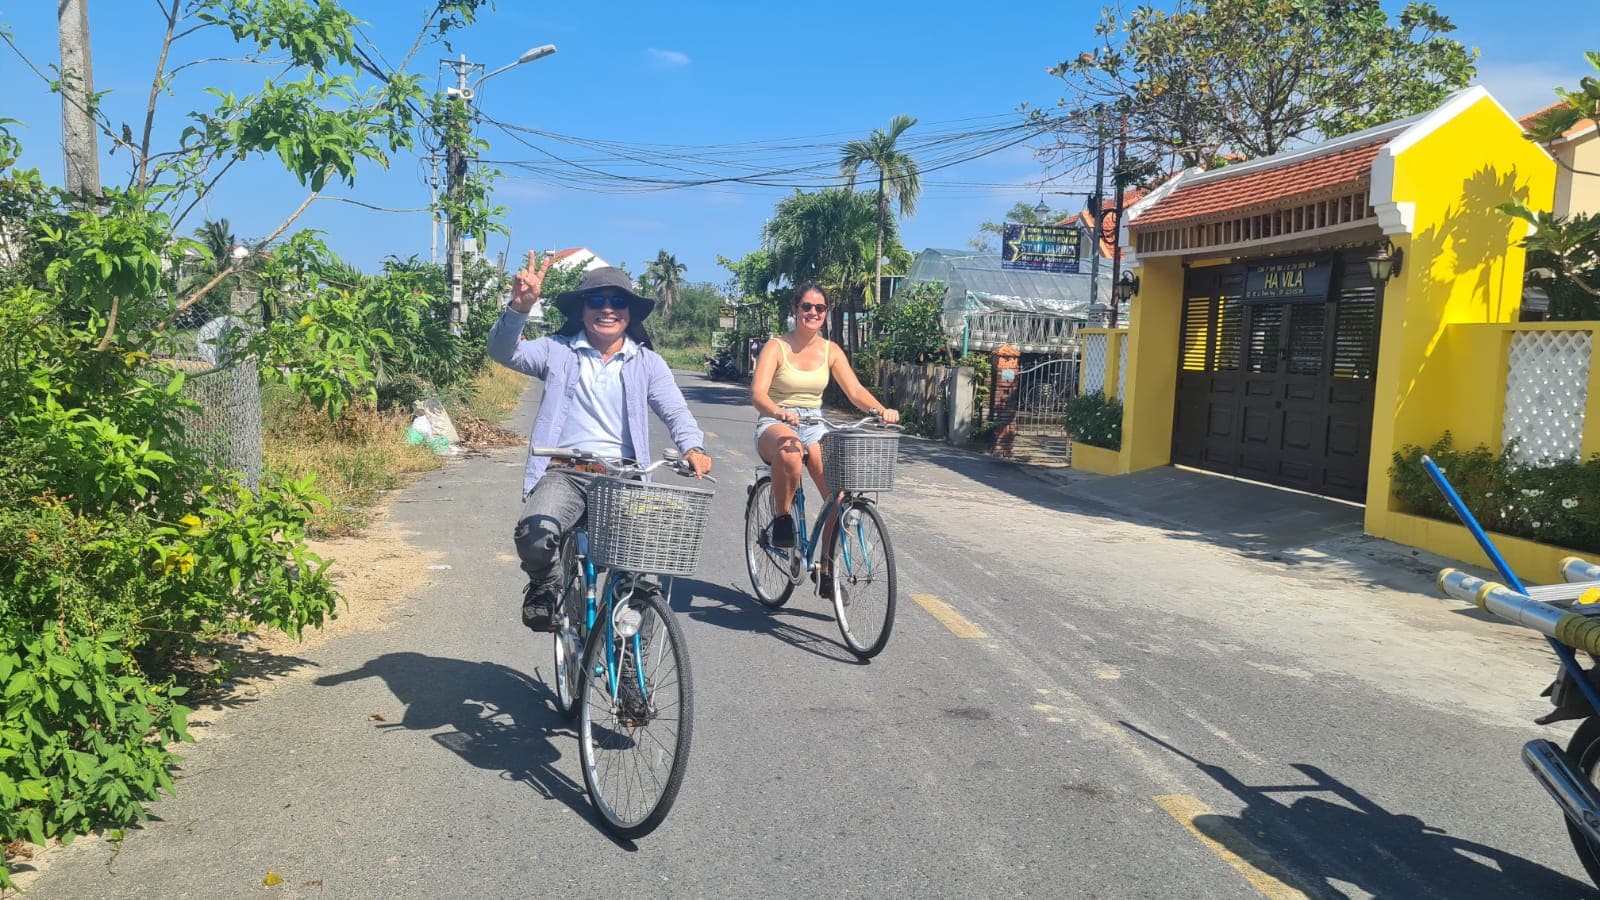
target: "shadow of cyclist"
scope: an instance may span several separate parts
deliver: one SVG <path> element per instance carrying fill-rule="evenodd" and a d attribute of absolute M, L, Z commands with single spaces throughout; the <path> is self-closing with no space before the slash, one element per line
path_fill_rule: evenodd
<path fill-rule="evenodd" d="M 448 728 L 429 737 L 476 768 L 500 772 L 503 778 L 525 783 L 544 797 L 565 803 L 605 833 L 588 800 L 584 786 L 556 768 L 562 753 L 551 740 L 557 734 L 574 735 L 572 727 L 555 709 L 555 697 L 548 686 L 509 667 L 485 661 L 477 662 L 431 656 L 413 652 L 395 652 L 371 659 L 358 669 L 317 678 L 314 683 L 327 688 L 370 677 L 380 678 L 406 709 L 400 722 L 378 726 L 428 732 Z M 636 849 L 632 842 L 613 839 L 621 848 Z"/>
<path fill-rule="evenodd" d="M 1306 781 L 1281 785 L 1248 785 L 1222 766 L 1207 763 L 1124 721 L 1123 727 L 1184 759 L 1246 804 L 1237 816 L 1208 814 L 1193 817 L 1192 826 L 1247 861 L 1314 897 L 1347 897 L 1340 883 L 1355 887 L 1361 894 L 1381 898 L 1436 896 L 1453 898 L 1531 896 L 1556 897 L 1594 897 L 1593 887 L 1556 871 L 1491 846 L 1453 836 L 1415 816 L 1393 813 L 1320 767 L 1304 763 L 1290 764 Z"/>
<path fill-rule="evenodd" d="M 837 637 L 837 628 L 830 636 L 799 626 L 800 622 L 833 624 L 833 615 L 797 608 L 796 604 L 816 599 L 809 594 L 809 582 L 797 588 L 788 605 L 777 610 L 768 610 L 743 591 L 698 580 L 678 578 L 670 600 L 676 613 L 718 627 L 770 636 L 801 650 L 832 661 L 865 665 Z"/>

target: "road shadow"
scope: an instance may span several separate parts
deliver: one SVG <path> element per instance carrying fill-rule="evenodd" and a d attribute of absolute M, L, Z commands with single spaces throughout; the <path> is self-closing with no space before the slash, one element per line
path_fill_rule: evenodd
<path fill-rule="evenodd" d="M 553 741 L 557 736 L 576 739 L 574 725 L 559 714 L 551 687 L 509 667 L 487 661 L 473 662 L 409 652 L 395 652 L 376 657 L 357 669 L 317 678 L 314 685 L 332 687 L 366 678 L 380 678 L 406 709 L 401 721 L 377 727 L 432 732 L 430 739 L 476 768 L 500 772 L 503 778 L 524 783 L 544 797 L 563 802 L 595 826 L 596 830 L 624 849 L 637 849 L 631 841 L 618 840 L 603 828 L 588 800 L 584 785 L 561 772 L 556 765 L 562 754 Z M 575 739 L 569 752 L 576 752 Z"/>
<path fill-rule="evenodd" d="M 810 601 L 822 602 L 807 592 L 810 583 L 797 588 L 787 605 L 777 610 L 769 610 L 747 593 L 726 586 L 680 577 L 675 582 L 671 597 L 672 607 L 678 614 L 716 627 L 768 636 L 801 650 L 834 662 L 864 665 L 837 637 L 837 626 L 833 616 L 798 607 Z M 832 636 L 824 636 L 828 629 L 832 629 Z M 815 626 L 819 631 L 803 626 Z"/>
<path fill-rule="evenodd" d="M 1355 887 L 1358 896 L 1388 898 L 1596 897 L 1594 887 L 1554 870 L 1481 843 L 1459 838 L 1412 815 L 1393 813 L 1318 766 L 1304 763 L 1289 764 L 1308 781 L 1283 785 L 1248 785 L 1221 766 L 1207 763 L 1123 720 L 1120 725 L 1146 740 L 1194 764 L 1196 768 L 1246 804 L 1237 816 L 1209 814 L 1195 816 L 1189 824 L 1256 868 L 1314 897 L 1350 897 L 1347 885 Z"/>

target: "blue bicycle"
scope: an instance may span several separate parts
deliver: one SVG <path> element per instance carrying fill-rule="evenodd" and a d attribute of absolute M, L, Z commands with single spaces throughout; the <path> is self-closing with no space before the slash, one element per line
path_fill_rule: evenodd
<path fill-rule="evenodd" d="M 557 708 L 567 717 L 579 716 L 580 755 L 586 788 L 608 831 L 629 840 L 650 833 L 664 820 L 677 796 L 685 772 L 692 735 L 693 690 L 687 643 L 669 602 L 673 576 L 692 574 L 698 561 L 713 492 L 698 488 L 657 484 L 641 480 L 664 464 L 687 476 L 694 474 L 673 454 L 649 466 L 624 465 L 575 448 L 532 448 L 533 455 L 563 457 L 578 463 L 599 463 L 609 474 L 590 477 L 585 518 L 564 539 L 560 555 L 563 589 L 554 639 Z"/>
<path fill-rule="evenodd" d="M 828 498 L 811 532 L 807 532 L 803 483 L 797 486 L 792 508 L 797 547 L 776 548 L 769 539 L 775 512 L 770 466 L 759 466 L 755 483 L 749 487 L 745 520 L 746 563 L 757 600 L 771 610 L 784 606 L 797 586 L 811 576 L 816 593 L 829 593 L 846 647 L 864 661 L 884 650 L 893 626 L 896 602 L 895 560 L 892 546 L 875 501 L 875 494 L 892 489 L 898 445 L 898 426 L 885 425 L 878 417 L 868 417 L 848 426 L 817 417 L 802 417 L 801 424 L 823 424 L 826 430 L 822 443 Z"/>

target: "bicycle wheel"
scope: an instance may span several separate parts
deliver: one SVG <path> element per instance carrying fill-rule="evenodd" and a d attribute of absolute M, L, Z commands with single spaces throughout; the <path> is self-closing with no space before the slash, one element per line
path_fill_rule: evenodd
<path fill-rule="evenodd" d="M 893 550 L 879 514 L 872 502 L 857 498 L 845 508 L 841 525 L 837 528 L 828 553 L 833 575 L 833 603 L 843 638 L 850 650 L 863 660 L 872 658 L 884 648 L 892 630 L 896 601 L 896 580 Z"/>
<path fill-rule="evenodd" d="M 625 638 L 612 624 L 596 623 L 585 648 L 580 727 L 580 752 L 586 788 L 608 831 L 629 840 L 652 832 L 666 816 L 677 795 L 685 771 L 692 735 L 692 681 L 684 635 L 659 587 L 645 586 L 624 602 L 624 617 L 636 612 L 640 620 L 636 635 Z"/>
<path fill-rule="evenodd" d="M 566 718 L 572 718 L 577 712 L 582 669 L 581 662 L 584 641 L 583 632 L 585 626 L 587 586 L 582 561 L 578 556 L 575 536 L 570 534 L 564 540 L 559 554 L 563 586 L 558 614 L 559 630 L 553 635 L 554 651 L 556 709 Z"/>
<path fill-rule="evenodd" d="M 770 609 L 782 608 L 789 599 L 795 587 L 788 573 L 787 552 L 770 547 L 769 539 L 771 522 L 775 516 L 771 479 L 764 477 L 758 481 L 750 492 L 745 515 L 745 554 L 748 570 L 757 601 Z"/>

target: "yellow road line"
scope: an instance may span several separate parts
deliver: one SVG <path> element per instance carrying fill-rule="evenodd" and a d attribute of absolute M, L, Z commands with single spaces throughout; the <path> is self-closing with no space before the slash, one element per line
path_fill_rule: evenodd
<path fill-rule="evenodd" d="M 1309 897 L 1308 893 L 1292 885 L 1293 876 L 1265 852 L 1245 838 L 1234 829 L 1216 820 L 1216 815 L 1203 801 L 1189 795 L 1164 795 L 1153 798 L 1158 805 L 1205 846 L 1241 875 L 1244 879 L 1265 896 L 1277 900 Z M 1200 816 L 1213 817 L 1213 821 L 1208 821 L 1204 833 L 1194 822 Z M 1217 836 L 1227 841 L 1225 845 Z"/>
<path fill-rule="evenodd" d="M 958 638 L 987 638 L 985 633 L 953 608 L 935 596 L 926 594 L 912 594 L 910 598 L 923 608 Z"/>

